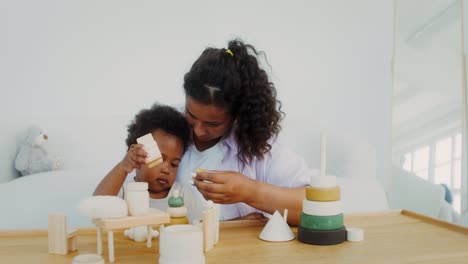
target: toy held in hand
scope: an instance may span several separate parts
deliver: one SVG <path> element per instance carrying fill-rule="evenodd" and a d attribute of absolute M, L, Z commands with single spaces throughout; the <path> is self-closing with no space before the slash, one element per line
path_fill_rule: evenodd
<path fill-rule="evenodd" d="M 144 149 L 147 153 L 148 155 L 146 159 L 146 163 L 149 169 L 150 168 L 151 168 L 158 164 L 162 162 L 162 158 L 161 153 L 158 147 L 157 143 L 154 139 L 151 133 L 149 133 L 145 135 L 136 139 L 138 144 L 142 144 Z"/>
<path fill-rule="evenodd" d="M 62 161 L 59 157 L 54 158 L 50 156 L 44 146 L 48 139 L 48 137 L 41 128 L 35 126 L 28 129 L 28 134 L 26 140 L 21 147 L 16 157 L 15 162 L 15 169 L 23 176 L 37 173 L 50 171 L 59 169 L 62 165 Z"/>

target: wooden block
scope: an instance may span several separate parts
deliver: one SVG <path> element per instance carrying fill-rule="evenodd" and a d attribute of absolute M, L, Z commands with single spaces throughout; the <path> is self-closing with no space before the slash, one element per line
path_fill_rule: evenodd
<path fill-rule="evenodd" d="M 69 244 L 67 228 L 66 217 L 63 213 L 54 213 L 48 215 L 48 252 L 52 254 L 60 254 L 64 255 L 68 254 Z M 74 234 L 72 237 L 76 237 L 76 230 Z M 73 246 L 73 242 L 70 242 L 70 245 Z M 75 247 L 76 249 L 76 242 Z"/>
<path fill-rule="evenodd" d="M 215 225 L 214 220 L 214 207 L 211 207 L 213 208 L 203 211 L 202 215 L 203 223 L 202 222 L 203 227 L 204 247 L 204 251 L 206 252 L 212 249 L 214 245 L 215 241 L 215 234 L 214 229 Z"/>
<path fill-rule="evenodd" d="M 215 229 L 216 225 L 215 220 L 215 209 L 214 207 L 210 209 L 209 218 L 209 227 L 210 231 L 209 236 L 210 242 L 212 246 L 210 247 L 213 247 L 215 243 L 215 238 L 216 234 Z"/>
<path fill-rule="evenodd" d="M 215 233 L 214 244 L 217 244 L 219 240 L 219 210 L 220 210 L 219 206 L 220 206 L 219 204 L 215 204 L 214 207 L 214 220 L 215 224 L 214 231 Z"/>
<path fill-rule="evenodd" d="M 160 151 L 158 147 L 157 143 L 154 139 L 151 133 L 149 133 L 145 135 L 136 139 L 138 144 L 142 144 L 144 149 L 147 153 L 146 163 L 149 168 L 150 168 L 162 162 L 161 152 Z"/>
<path fill-rule="evenodd" d="M 202 222 L 203 240 L 204 252 L 206 252 L 210 250 L 211 248 L 209 244 L 209 240 L 208 236 L 209 230 L 209 219 L 208 221 L 209 215 L 209 211 L 203 211 L 202 214 Z"/>
<path fill-rule="evenodd" d="M 150 168 L 154 167 L 154 166 L 158 165 L 158 164 L 163 162 L 162 157 L 160 157 L 156 159 L 148 163 L 147 162 L 147 167 Z"/>
<path fill-rule="evenodd" d="M 103 218 L 99 219 L 93 219 L 93 223 L 97 226 L 107 230 L 117 229 L 121 229 L 139 226 L 156 225 L 168 223 L 170 222 L 170 218 L 169 214 L 163 211 L 153 208 L 149 208 L 149 213 L 145 215 L 133 216 L 128 216 L 120 218 L 106 219 Z"/>
<path fill-rule="evenodd" d="M 77 236 L 72 236 L 74 237 L 69 237 L 67 241 L 67 246 L 69 251 L 76 251 L 77 249 Z"/>
<path fill-rule="evenodd" d="M 102 229 L 99 227 L 97 227 L 97 253 L 98 255 L 102 255 Z"/>
<path fill-rule="evenodd" d="M 108 248 L 109 262 L 112 263 L 113 263 L 115 259 L 114 258 L 114 244 L 113 233 L 112 231 L 108 231 Z"/>
<path fill-rule="evenodd" d="M 67 232 L 67 239 L 68 251 L 76 251 L 77 249 L 77 229 L 68 229 Z"/>
<path fill-rule="evenodd" d="M 67 229 L 67 238 L 69 238 L 73 237 L 77 235 L 77 229 Z"/>
<path fill-rule="evenodd" d="M 152 230 L 151 226 L 147 226 L 147 247 L 150 248 L 151 248 L 153 234 L 153 230 Z"/>

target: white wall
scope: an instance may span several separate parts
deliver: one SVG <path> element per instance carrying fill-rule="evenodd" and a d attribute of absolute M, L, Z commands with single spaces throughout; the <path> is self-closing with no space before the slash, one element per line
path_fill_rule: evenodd
<path fill-rule="evenodd" d="M 390 63 L 392 39 L 393 1 L 378 0 L 338 1 L 249 1 L 245 0 L 231 1 L 29 1 L 0 1 L 0 118 L 2 125 L 0 140 L 0 182 L 12 179 L 12 164 L 16 149 L 14 142 L 20 139 L 25 128 L 32 123 L 40 125 L 49 132 L 50 143 L 55 151 L 62 152 L 68 167 L 100 165 L 109 167 L 98 160 L 87 160 L 87 153 L 96 152 L 108 159 L 117 159 L 122 155 L 125 127 L 135 112 L 157 100 L 171 104 L 183 103 L 182 81 L 183 75 L 207 44 L 224 48 L 228 39 L 238 36 L 266 52 L 286 115 L 285 134 L 301 133 L 288 128 L 288 124 L 301 122 L 305 129 L 322 130 L 338 130 L 355 135 L 375 148 L 377 155 L 377 175 L 384 184 L 389 174 L 390 152 L 390 96 L 391 92 Z M 115 129 L 101 129 L 103 122 Z M 311 166 L 318 166 L 318 160 L 310 160 Z M 305 145 L 299 153 L 310 152 Z"/>

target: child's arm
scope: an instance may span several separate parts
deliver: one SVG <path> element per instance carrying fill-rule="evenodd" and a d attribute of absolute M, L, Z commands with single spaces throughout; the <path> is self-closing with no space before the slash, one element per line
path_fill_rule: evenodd
<path fill-rule="evenodd" d="M 117 195 L 119 192 L 128 174 L 134 170 L 134 169 L 138 169 L 145 164 L 147 153 L 143 149 L 143 145 L 139 144 L 133 144 L 122 161 L 119 162 L 103 179 L 96 188 L 93 195 Z"/>

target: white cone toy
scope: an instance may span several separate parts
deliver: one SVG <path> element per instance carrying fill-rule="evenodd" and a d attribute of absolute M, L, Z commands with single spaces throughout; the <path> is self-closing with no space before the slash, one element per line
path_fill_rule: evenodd
<path fill-rule="evenodd" d="M 285 209 L 284 214 L 284 219 L 276 210 L 270 219 L 263 229 L 259 236 L 260 239 L 267 241 L 276 242 L 289 241 L 294 239 L 295 237 L 291 229 L 287 223 L 287 209 Z"/>

